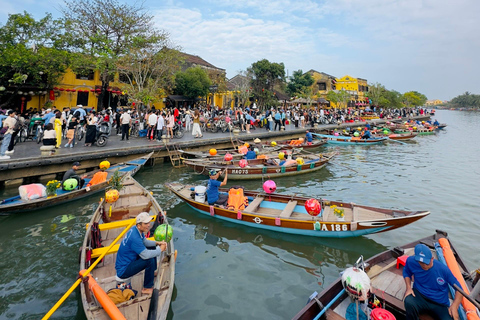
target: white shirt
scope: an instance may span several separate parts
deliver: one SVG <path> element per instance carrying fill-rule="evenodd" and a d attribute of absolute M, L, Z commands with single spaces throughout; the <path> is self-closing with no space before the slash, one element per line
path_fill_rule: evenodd
<path fill-rule="evenodd" d="M 164 119 L 162 115 L 160 115 L 159 117 L 158 115 L 157 126 L 157 130 L 162 130 L 164 126 Z"/>
<path fill-rule="evenodd" d="M 123 113 L 120 118 L 121 125 L 122 124 L 129 124 L 131 119 L 131 118 L 130 114 L 126 113 Z"/>
<path fill-rule="evenodd" d="M 153 125 L 157 124 L 157 115 L 153 113 L 149 115 L 148 120 L 148 124 L 152 126 L 155 126 Z"/>

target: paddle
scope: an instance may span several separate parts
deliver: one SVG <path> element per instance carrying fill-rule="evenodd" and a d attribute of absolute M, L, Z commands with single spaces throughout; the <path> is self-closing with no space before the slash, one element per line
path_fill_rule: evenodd
<path fill-rule="evenodd" d="M 399 143 L 403 144 L 407 144 L 407 143 L 393 139 L 390 138 L 388 137 L 387 136 L 387 140 Z"/>

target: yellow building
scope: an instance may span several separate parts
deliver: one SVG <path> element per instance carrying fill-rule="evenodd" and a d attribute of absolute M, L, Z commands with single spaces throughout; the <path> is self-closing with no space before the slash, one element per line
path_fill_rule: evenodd
<path fill-rule="evenodd" d="M 442 100 L 437 99 L 435 100 L 427 100 L 425 104 L 427 106 L 435 106 L 440 105 L 444 103 Z"/>
<path fill-rule="evenodd" d="M 313 69 L 306 72 L 311 75 L 314 80 L 314 84 L 312 86 L 312 91 L 314 95 L 318 98 L 323 97 L 324 99 L 328 92 L 332 90 L 336 90 L 336 79 L 334 76 L 327 74 L 323 72 L 319 72 Z"/>
<path fill-rule="evenodd" d="M 350 93 L 351 97 L 351 101 L 350 104 L 355 103 L 361 103 L 365 104 L 369 101 L 365 94 L 368 92 L 368 84 L 366 79 L 359 78 L 355 78 L 348 75 L 345 75 L 344 77 L 336 79 L 336 90 L 344 90 Z"/>

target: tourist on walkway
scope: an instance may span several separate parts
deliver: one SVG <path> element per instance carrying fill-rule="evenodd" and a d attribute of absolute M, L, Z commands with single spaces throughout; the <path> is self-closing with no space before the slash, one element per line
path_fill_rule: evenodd
<path fill-rule="evenodd" d="M 156 130 L 158 117 L 157 116 L 155 113 L 155 109 L 154 111 L 153 109 L 148 117 L 148 126 L 147 137 L 149 140 L 153 140 L 156 139 Z"/>
<path fill-rule="evenodd" d="M 173 127 L 175 123 L 175 118 L 173 114 L 169 109 L 167 112 L 166 124 L 167 132 L 167 137 L 169 137 L 173 138 Z"/>
<path fill-rule="evenodd" d="M 87 126 L 85 140 L 85 146 L 92 146 L 93 143 L 95 143 L 96 137 L 97 128 L 98 118 L 97 118 L 94 110 L 93 109 L 87 119 Z"/>
<path fill-rule="evenodd" d="M 185 118 L 185 129 L 186 131 L 190 131 L 191 129 L 192 119 L 190 111 L 186 111 Z"/>
<path fill-rule="evenodd" d="M 203 136 L 201 131 L 200 124 L 200 114 L 198 109 L 195 109 L 193 119 L 193 124 L 192 135 L 196 138 L 200 138 Z"/>
<path fill-rule="evenodd" d="M 132 121 L 131 117 L 129 113 L 124 111 L 125 110 L 121 110 L 121 114 L 120 121 L 122 128 L 122 136 L 121 141 L 127 140 L 129 140 L 129 129 Z"/>
<path fill-rule="evenodd" d="M 24 122 L 25 122 L 25 119 L 17 114 L 15 116 L 16 122 L 14 127 L 13 130 L 12 136 L 9 144 L 8 149 L 6 152 L 6 155 L 9 155 L 14 153 L 14 149 L 16 142 L 15 143 L 16 138 L 20 131 Z"/>
<path fill-rule="evenodd" d="M 3 124 L 2 129 L 5 131 L 3 140 L 0 149 L 0 159 L 2 160 L 6 160 L 10 159 L 10 156 L 6 155 L 7 150 L 11 140 L 15 125 L 17 121 L 15 118 L 16 111 L 11 110 L 6 113 L 8 117 L 4 120 Z"/>
<path fill-rule="evenodd" d="M 116 133 L 117 135 L 121 135 L 122 129 L 121 129 L 122 127 L 120 118 L 122 113 L 122 110 L 117 110 L 115 116 L 116 129 Z"/>
<path fill-rule="evenodd" d="M 58 112 L 55 114 L 54 127 L 56 134 L 57 139 L 56 144 L 56 149 L 61 148 L 61 147 L 63 132 L 62 127 L 63 129 L 63 122 L 61 119 L 61 114 L 62 113 Z"/>
<path fill-rule="evenodd" d="M 165 125 L 165 121 L 164 117 L 165 115 L 164 113 L 160 113 L 157 120 L 157 140 L 160 141 L 161 141 L 163 133 L 163 132 Z"/>
<path fill-rule="evenodd" d="M 49 123 L 45 126 L 45 130 L 43 134 L 43 145 L 46 146 L 56 146 L 57 142 L 57 133 L 55 129 L 54 128 L 54 124 L 50 123 Z M 51 155 L 53 155 L 55 154 L 55 150 L 52 150 Z"/>
<path fill-rule="evenodd" d="M 274 119 L 275 117 L 275 124 L 274 131 L 277 130 L 277 125 L 278 127 L 278 131 L 280 131 L 281 127 L 281 114 L 278 110 L 275 114 Z"/>
<path fill-rule="evenodd" d="M 76 128 L 79 123 L 76 117 L 73 116 L 69 122 L 67 128 L 68 128 L 66 137 L 68 140 L 67 144 L 65 144 L 66 149 L 68 147 L 73 148 L 75 144 L 75 136 Z"/>

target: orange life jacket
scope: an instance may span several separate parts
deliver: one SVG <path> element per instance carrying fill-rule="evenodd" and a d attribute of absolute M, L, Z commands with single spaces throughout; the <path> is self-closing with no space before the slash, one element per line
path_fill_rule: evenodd
<path fill-rule="evenodd" d="M 108 174 L 107 172 L 100 171 L 96 173 L 95 173 L 91 180 L 90 181 L 87 185 L 88 186 L 92 186 L 106 181 Z"/>
<path fill-rule="evenodd" d="M 228 193 L 228 196 L 227 209 L 232 210 L 238 211 L 239 210 L 245 210 L 245 209 L 248 205 L 248 198 L 244 196 L 244 193 L 242 188 L 234 189 L 236 188 L 231 188 Z"/>

